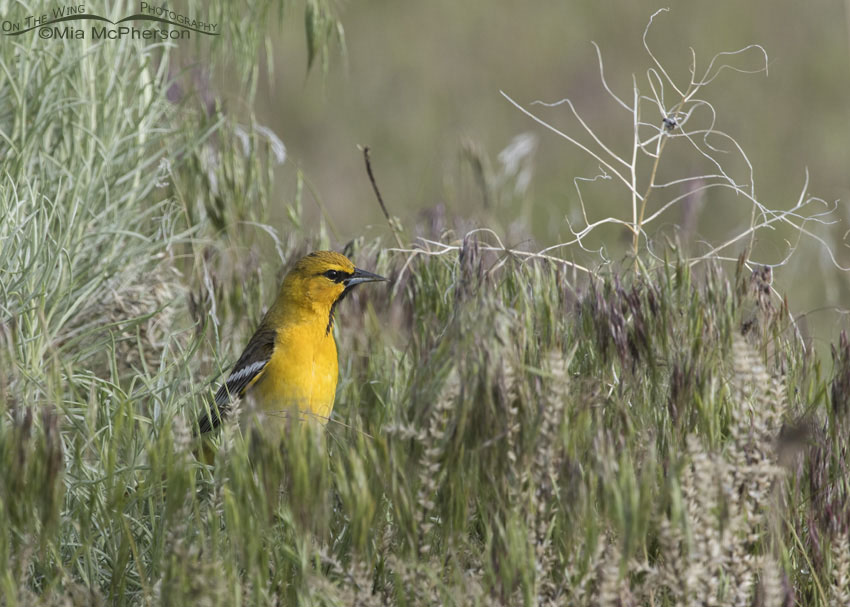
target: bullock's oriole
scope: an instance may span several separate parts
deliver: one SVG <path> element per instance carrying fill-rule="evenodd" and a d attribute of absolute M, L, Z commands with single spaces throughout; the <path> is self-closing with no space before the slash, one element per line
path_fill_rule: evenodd
<path fill-rule="evenodd" d="M 333 408 L 338 377 L 337 349 L 332 330 L 336 305 L 358 284 L 387 279 L 355 267 L 344 255 L 329 251 L 316 251 L 299 260 L 285 278 L 274 303 L 268 311 L 226 380 L 217 391 L 209 412 L 200 419 L 199 430 L 203 434 L 217 427 L 229 412 L 234 401 L 246 395 L 253 397 L 259 411 L 269 420 L 287 418 L 289 412 L 297 410 L 326 424 Z"/>

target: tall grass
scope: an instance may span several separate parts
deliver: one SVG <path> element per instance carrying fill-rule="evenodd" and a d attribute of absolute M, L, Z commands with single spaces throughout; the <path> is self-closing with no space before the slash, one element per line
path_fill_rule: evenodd
<path fill-rule="evenodd" d="M 437 240 L 410 253 L 387 250 L 380 242 L 354 241 L 345 250 L 362 266 L 393 277 L 391 285 L 356 294 L 339 309 L 340 383 L 334 416 L 324 432 L 293 427 L 286 436 L 263 436 L 228 424 L 216 440 L 217 462 L 209 468 L 194 459 L 196 414 L 255 326 L 287 263 L 309 249 L 339 244 L 301 220 L 301 182 L 287 202 L 288 225 L 267 226 L 271 180 L 283 149 L 273 133 L 199 102 L 203 92 L 185 88 L 179 100 L 169 97 L 173 48 L 132 44 L 45 44 L 34 37 L 3 46 L 0 260 L 0 593 L 3 604 L 630 605 L 839 605 L 847 602 L 850 572 L 846 450 L 850 391 L 850 345 L 843 334 L 833 348 L 833 373 L 804 348 L 784 306 L 770 295 L 771 274 L 742 255 L 737 266 L 636 254 L 639 265 L 585 272 L 557 257 L 507 250 L 478 232 L 454 244 Z M 631 226 L 644 235 L 648 218 Z"/>

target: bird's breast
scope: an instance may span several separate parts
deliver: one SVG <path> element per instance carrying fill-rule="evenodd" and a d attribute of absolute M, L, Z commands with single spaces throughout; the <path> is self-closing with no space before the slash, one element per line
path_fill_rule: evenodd
<path fill-rule="evenodd" d="M 326 423 L 333 407 L 338 377 L 338 367 L 337 350 L 333 334 L 326 331 L 326 326 L 307 326 L 279 328 L 272 357 L 253 391 L 258 408 L 270 419 L 279 418 L 286 419 L 294 408 L 315 418 L 322 423 Z"/>

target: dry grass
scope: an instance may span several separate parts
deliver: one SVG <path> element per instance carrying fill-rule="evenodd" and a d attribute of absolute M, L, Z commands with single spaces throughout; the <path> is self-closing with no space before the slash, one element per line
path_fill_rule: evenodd
<path fill-rule="evenodd" d="M 344 247 L 358 264 L 393 278 L 391 286 L 353 295 L 339 310 L 341 373 L 336 409 L 326 432 L 304 431 L 295 423 L 285 436 L 265 436 L 228 425 L 218 439 L 216 465 L 210 469 L 194 460 L 193 425 L 221 371 L 232 363 L 263 311 L 287 262 L 308 249 L 333 246 L 323 227 L 307 228 L 301 214 L 303 179 L 285 202 L 290 223 L 278 231 L 268 225 L 272 176 L 280 155 L 279 141 L 260 125 L 240 125 L 187 93 L 178 106 L 166 96 L 167 73 L 150 62 L 151 49 L 135 45 L 99 47 L 84 57 L 63 45 L 55 58 L 34 44 L 30 54 L 1 51 L 7 72 L 31 70 L 32 87 L 4 92 L 11 105 L 31 104 L 32 115 L 0 113 L 0 127 L 20 153 L 9 158 L 0 194 L 0 401 L 0 593 L 3 604 L 611 605 L 828 605 L 848 602 L 848 472 L 846 460 L 850 395 L 850 341 L 842 334 L 833 350 L 833 370 L 825 373 L 772 293 L 772 273 L 742 254 L 737 265 L 722 265 L 721 243 L 694 262 L 645 239 L 657 215 L 640 216 L 654 186 L 627 181 L 634 217 L 624 222 L 638 245 L 624 264 L 575 262 L 551 252 L 511 251 L 491 230 L 470 231 L 456 241 L 434 221 L 407 229 L 424 236 L 418 247 L 387 249 L 378 241 L 357 240 Z M 776 215 L 745 196 L 757 213 L 737 245 L 776 219 L 806 230 L 802 205 Z M 94 103 L 133 98 L 140 81 L 155 82 L 150 99 L 123 108 L 133 120 L 113 120 Z M 649 163 L 659 161 L 665 129 L 640 123 L 638 149 L 659 145 Z M 687 109 L 679 106 L 679 133 L 688 140 Z M 64 61 L 71 66 L 64 78 L 48 68 Z"/>

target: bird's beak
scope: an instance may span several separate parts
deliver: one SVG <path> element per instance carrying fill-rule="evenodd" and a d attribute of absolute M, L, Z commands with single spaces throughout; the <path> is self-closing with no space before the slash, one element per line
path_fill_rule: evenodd
<path fill-rule="evenodd" d="M 387 281 L 387 279 L 383 277 L 355 267 L 353 274 L 350 278 L 344 280 L 343 283 L 347 289 L 361 283 L 379 281 Z"/>

